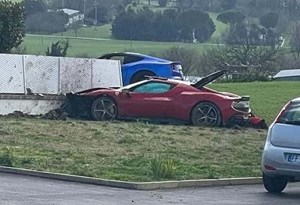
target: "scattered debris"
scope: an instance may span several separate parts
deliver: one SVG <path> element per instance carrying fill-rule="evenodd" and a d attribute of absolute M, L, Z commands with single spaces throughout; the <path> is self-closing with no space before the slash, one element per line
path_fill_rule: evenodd
<path fill-rule="evenodd" d="M 61 109 L 55 109 L 50 111 L 44 115 L 41 116 L 42 119 L 59 120 L 67 120 L 68 115 L 69 114 L 65 112 Z"/>

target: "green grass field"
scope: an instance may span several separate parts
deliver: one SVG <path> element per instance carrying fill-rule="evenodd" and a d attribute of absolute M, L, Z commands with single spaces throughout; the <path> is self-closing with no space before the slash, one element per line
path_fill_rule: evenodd
<path fill-rule="evenodd" d="M 300 97 L 300 89 L 299 91 L 300 82 L 273 81 L 274 82 L 264 82 L 242 83 L 218 83 L 212 84 L 208 87 L 221 91 L 232 92 L 241 95 L 250 95 L 251 99 L 251 106 L 254 113 L 260 116 L 266 120 L 269 125 L 281 109 L 288 101 L 296 97 Z"/>
<path fill-rule="evenodd" d="M 144 41 L 134 41 L 112 40 L 90 40 L 74 39 L 70 39 L 70 47 L 68 50 L 68 56 L 82 57 L 96 57 L 106 53 L 113 52 L 121 52 L 125 51 L 138 52 L 148 54 L 153 54 L 175 46 L 190 48 L 194 48 L 200 51 L 204 48 L 210 46 L 208 45 L 180 43 L 156 42 Z M 61 40 L 66 39 L 66 36 L 60 37 L 26 36 L 24 40 L 23 46 L 25 47 L 25 54 L 45 55 L 45 50 L 54 42 Z"/>

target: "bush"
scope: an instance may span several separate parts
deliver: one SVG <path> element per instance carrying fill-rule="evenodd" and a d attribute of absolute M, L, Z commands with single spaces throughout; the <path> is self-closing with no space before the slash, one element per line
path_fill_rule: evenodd
<path fill-rule="evenodd" d="M 175 161 L 171 159 L 168 159 L 166 160 L 159 157 L 156 157 L 150 161 L 151 173 L 153 177 L 155 180 L 166 179 L 172 179 L 175 177 L 176 165 Z"/>
<path fill-rule="evenodd" d="M 67 55 L 67 51 L 69 47 L 69 41 L 67 40 L 63 41 L 58 41 L 54 43 L 52 43 L 51 48 L 48 47 L 45 53 L 46 53 L 47 56 L 61 56 L 65 57 Z"/>
<path fill-rule="evenodd" d="M 14 163 L 13 162 L 13 156 L 12 151 L 9 147 L 5 147 L 4 151 L 5 152 L 1 153 L 0 158 L 0 165 L 4 166 L 13 167 Z"/>
<path fill-rule="evenodd" d="M 200 67 L 201 64 L 199 60 L 199 56 L 201 55 L 197 50 L 193 49 L 184 48 L 180 47 L 172 47 L 172 48 L 165 50 L 161 53 L 158 55 L 161 56 L 163 58 L 174 61 L 180 61 L 183 68 L 183 73 L 186 75 L 194 75 L 201 74 L 201 65 Z"/>

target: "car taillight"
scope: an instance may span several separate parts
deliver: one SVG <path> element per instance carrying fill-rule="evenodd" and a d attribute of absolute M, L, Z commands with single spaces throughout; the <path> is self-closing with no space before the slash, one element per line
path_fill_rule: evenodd
<path fill-rule="evenodd" d="M 268 170 L 276 170 L 276 168 L 272 166 L 266 165 L 264 165 L 265 169 Z"/>
<path fill-rule="evenodd" d="M 275 123 L 278 123 L 284 113 L 285 113 L 286 109 L 288 109 L 291 104 L 291 101 L 289 101 L 283 108 L 277 116 L 275 120 Z"/>
<path fill-rule="evenodd" d="M 240 98 L 240 99 L 233 102 L 232 105 L 233 108 L 239 111 L 246 112 L 250 112 L 250 96 L 244 96 Z"/>

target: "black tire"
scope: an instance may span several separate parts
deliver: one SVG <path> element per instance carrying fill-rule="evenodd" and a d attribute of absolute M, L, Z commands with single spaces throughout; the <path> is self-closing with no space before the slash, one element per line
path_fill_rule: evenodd
<path fill-rule="evenodd" d="M 147 79 L 145 76 L 154 76 L 155 74 L 149 71 L 140 71 L 136 73 L 136 75 L 135 73 L 131 79 L 130 83 L 133 83 L 141 81 Z"/>
<path fill-rule="evenodd" d="M 263 183 L 266 190 L 271 193 L 281 193 L 285 188 L 288 182 L 287 178 L 283 176 L 271 177 L 264 174 L 263 175 Z"/>
<path fill-rule="evenodd" d="M 203 126 L 207 126 L 216 127 L 221 125 L 222 120 L 220 111 L 218 107 L 212 103 L 208 102 L 200 102 L 202 103 L 198 103 L 193 109 L 191 115 L 191 121 L 193 125 Z"/>
<path fill-rule="evenodd" d="M 92 119 L 97 121 L 112 120 L 116 119 L 117 115 L 117 106 L 115 102 L 112 98 L 108 97 L 100 97 L 94 101 L 91 108 L 91 115 Z"/>

